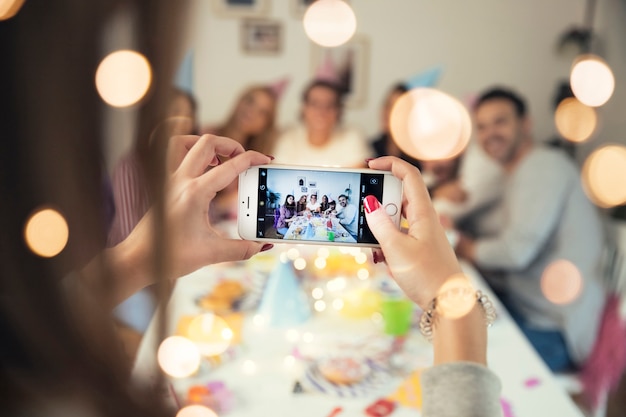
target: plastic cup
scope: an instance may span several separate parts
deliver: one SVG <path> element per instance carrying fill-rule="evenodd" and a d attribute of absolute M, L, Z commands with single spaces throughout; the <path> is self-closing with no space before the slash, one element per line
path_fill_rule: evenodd
<path fill-rule="evenodd" d="M 405 298 L 389 298 L 383 300 L 381 304 L 381 311 L 384 322 L 384 333 L 395 336 L 402 336 L 407 334 L 411 326 L 413 307 L 413 302 Z"/>
<path fill-rule="evenodd" d="M 327 232 L 328 240 L 331 241 L 331 242 L 335 240 L 335 232 L 332 230 L 330 230 Z"/>

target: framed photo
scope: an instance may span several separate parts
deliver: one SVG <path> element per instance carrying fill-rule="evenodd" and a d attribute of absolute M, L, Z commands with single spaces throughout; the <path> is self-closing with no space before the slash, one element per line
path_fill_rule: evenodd
<path fill-rule="evenodd" d="M 309 182 L 308 186 L 312 188 L 316 188 L 317 186 L 317 182 L 315 181 L 309 181 Z"/>
<path fill-rule="evenodd" d="M 244 20 L 242 23 L 242 31 L 241 35 L 242 45 L 242 50 L 246 53 L 251 54 L 274 55 L 279 54 L 282 49 L 282 26 L 280 22 L 271 20 Z"/>
<path fill-rule="evenodd" d="M 361 35 L 359 36 L 355 35 L 350 41 L 343 45 L 332 48 L 325 48 L 312 43 L 312 76 L 315 77 L 321 69 L 323 67 L 326 74 L 331 70 L 345 92 L 346 106 L 354 108 L 362 107 L 367 104 L 367 89 L 369 82 L 369 39 Z"/>
<path fill-rule="evenodd" d="M 317 0 L 290 0 L 291 4 L 290 5 L 291 13 L 294 18 L 301 19 L 303 18 L 306 11 L 309 6 Z M 343 0 L 347 3 L 351 3 L 348 0 Z"/>
<path fill-rule="evenodd" d="M 297 177 L 297 182 L 300 187 L 306 186 L 306 177 L 300 176 L 301 177 Z"/>
<path fill-rule="evenodd" d="M 227 18 L 249 18 L 262 17 L 267 15 L 270 9 L 269 4 L 270 0 L 211 0 L 212 4 L 212 9 L 216 16 Z"/>

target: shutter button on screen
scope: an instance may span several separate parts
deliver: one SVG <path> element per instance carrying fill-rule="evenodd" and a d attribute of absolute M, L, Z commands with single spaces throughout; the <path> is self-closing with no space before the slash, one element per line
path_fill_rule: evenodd
<path fill-rule="evenodd" d="M 390 203 L 385 205 L 385 210 L 388 215 L 392 216 L 396 215 L 398 211 L 398 207 L 393 203 Z"/>

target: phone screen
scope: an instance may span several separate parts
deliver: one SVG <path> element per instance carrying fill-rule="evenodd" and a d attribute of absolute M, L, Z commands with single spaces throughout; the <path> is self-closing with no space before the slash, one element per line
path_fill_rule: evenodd
<path fill-rule="evenodd" d="M 358 243 L 377 243 L 368 226 L 364 216 L 363 199 L 368 195 L 372 195 L 382 202 L 384 182 L 384 174 L 370 173 L 259 168 L 258 183 L 257 229 L 255 234 L 260 238 L 267 238 L 300 241 L 334 242 L 351 244 Z"/>

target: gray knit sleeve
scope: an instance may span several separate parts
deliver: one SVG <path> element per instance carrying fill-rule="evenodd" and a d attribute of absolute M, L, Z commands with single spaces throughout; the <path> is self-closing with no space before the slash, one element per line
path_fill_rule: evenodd
<path fill-rule="evenodd" d="M 475 363 L 465 362 L 439 364 L 423 372 L 422 378 L 423 406 L 423 417 L 500 417 L 502 413 L 499 399 L 501 387 L 500 381 L 494 373 L 484 366 Z"/>

